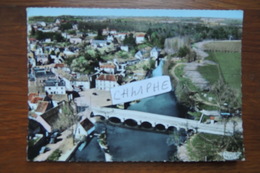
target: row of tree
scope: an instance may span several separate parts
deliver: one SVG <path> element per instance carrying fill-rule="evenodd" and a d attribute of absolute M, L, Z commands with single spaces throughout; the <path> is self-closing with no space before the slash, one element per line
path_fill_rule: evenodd
<path fill-rule="evenodd" d="M 64 37 L 60 34 L 62 33 L 56 32 L 46 32 L 38 31 L 40 30 L 34 31 L 32 29 L 31 36 L 36 38 L 38 40 L 43 40 L 47 39 L 56 40 L 58 42 L 63 42 L 65 41 Z"/>

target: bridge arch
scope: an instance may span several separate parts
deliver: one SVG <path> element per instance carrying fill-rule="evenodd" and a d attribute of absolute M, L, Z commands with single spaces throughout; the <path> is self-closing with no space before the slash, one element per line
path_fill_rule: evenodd
<path fill-rule="evenodd" d="M 162 124 L 159 123 L 155 125 L 155 129 L 160 130 L 158 131 L 162 131 L 166 130 L 166 127 Z"/>
<path fill-rule="evenodd" d="M 107 120 L 112 123 L 118 124 L 122 123 L 120 118 L 116 117 L 111 117 Z"/>
<path fill-rule="evenodd" d="M 149 129 L 153 128 L 152 124 L 150 122 L 146 121 L 145 121 L 141 123 L 140 126 L 142 128 Z"/>
<path fill-rule="evenodd" d="M 188 135 L 191 136 L 195 134 L 196 132 L 196 130 L 194 129 L 188 129 L 187 132 Z"/>
<path fill-rule="evenodd" d="M 172 133 L 170 132 L 174 132 L 178 130 L 177 127 L 172 126 L 168 126 L 167 128 L 167 132 Z"/>
<path fill-rule="evenodd" d="M 125 125 L 129 126 L 134 127 L 138 126 L 138 122 L 133 119 L 126 119 L 124 122 Z"/>

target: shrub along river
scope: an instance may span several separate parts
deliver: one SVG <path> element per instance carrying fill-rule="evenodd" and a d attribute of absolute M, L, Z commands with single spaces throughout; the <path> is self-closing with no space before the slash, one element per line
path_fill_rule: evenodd
<path fill-rule="evenodd" d="M 156 131 L 145 131 L 141 129 L 135 128 L 128 128 L 111 124 L 107 122 L 103 122 L 101 123 L 96 123 L 96 133 L 100 133 L 104 130 L 108 131 L 107 132 L 107 142 L 109 146 L 109 152 L 112 156 L 113 161 L 169 161 L 169 159 L 176 151 L 176 147 L 174 143 L 167 142 L 169 138 L 169 134 L 165 133 L 159 133 Z M 178 107 L 175 96 L 174 91 L 172 91 L 167 93 L 139 100 L 140 102 L 133 104 L 128 107 L 129 110 L 134 110 L 153 113 L 161 114 L 170 116 L 179 117 L 179 113 L 180 109 Z M 80 151 L 78 149 L 75 153 L 71 158 L 71 161 L 105 161 L 104 153 L 100 148 L 97 141 L 97 137 L 93 137 L 88 143 L 84 149 Z M 152 76 L 159 76 L 163 75 L 163 66 L 165 62 L 161 61 L 157 68 L 153 70 Z M 185 135 L 181 135 L 182 140 L 185 140 Z"/>

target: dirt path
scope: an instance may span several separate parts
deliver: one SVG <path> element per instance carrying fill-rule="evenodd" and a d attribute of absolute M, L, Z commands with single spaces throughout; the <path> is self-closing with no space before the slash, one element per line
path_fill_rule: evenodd
<path fill-rule="evenodd" d="M 201 42 L 195 43 L 192 49 L 195 51 L 199 60 L 200 61 L 188 63 L 187 64 L 184 69 L 184 72 L 185 76 L 191 80 L 193 84 L 201 89 L 208 89 L 209 85 L 208 81 L 199 73 L 197 69 L 198 69 L 199 66 L 205 66 L 210 64 L 211 65 L 216 65 L 216 63 L 208 60 L 205 60 L 206 57 L 208 57 L 208 53 L 207 53 L 203 51 L 204 47 L 204 43 L 205 44 L 213 41 L 205 41 Z"/>
<path fill-rule="evenodd" d="M 188 63 L 180 63 L 176 64 L 171 70 L 171 73 L 174 78 L 178 83 L 180 79 L 176 76 L 175 71 L 176 68 L 181 65 L 185 65 Z"/>

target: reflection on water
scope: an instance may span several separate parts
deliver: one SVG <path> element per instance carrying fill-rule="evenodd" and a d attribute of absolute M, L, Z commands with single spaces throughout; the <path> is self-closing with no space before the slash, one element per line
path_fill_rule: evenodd
<path fill-rule="evenodd" d="M 153 113 L 178 117 L 178 110 L 176 104 L 174 92 L 172 91 L 173 92 L 166 93 L 151 97 L 142 99 L 141 100 L 140 102 L 129 106 L 128 109 L 130 110 L 134 110 L 146 112 Z"/>

